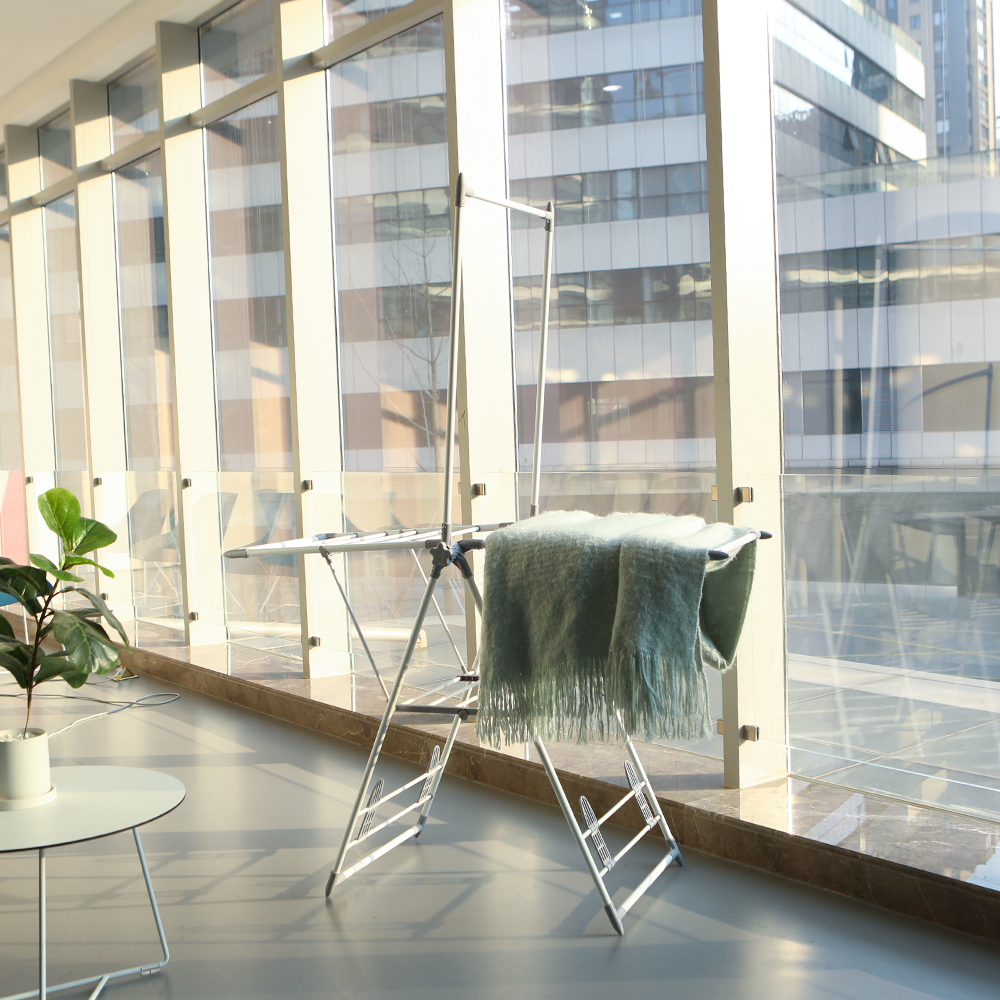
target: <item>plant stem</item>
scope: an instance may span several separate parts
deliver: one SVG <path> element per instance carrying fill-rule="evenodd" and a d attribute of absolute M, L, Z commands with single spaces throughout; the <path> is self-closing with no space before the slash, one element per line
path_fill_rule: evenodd
<path fill-rule="evenodd" d="M 46 597 L 41 612 L 37 615 L 31 615 L 35 622 L 35 635 L 32 647 L 31 658 L 27 670 L 27 706 L 25 723 L 22 734 L 22 740 L 27 738 L 26 734 L 30 717 L 31 706 L 34 683 L 34 678 L 37 668 L 37 663 L 41 640 L 41 634 L 44 622 L 49 613 L 52 601 L 59 592 L 57 583 L 50 591 Z"/>

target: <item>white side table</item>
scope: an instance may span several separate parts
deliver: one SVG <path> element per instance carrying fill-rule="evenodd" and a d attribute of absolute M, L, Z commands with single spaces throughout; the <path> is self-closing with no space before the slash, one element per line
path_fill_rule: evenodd
<path fill-rule="evenodd" d="M 52 780 L 57 789 L 57 797 L 51 803 L 20 811 L 0 812 L 0 852 L 37 850 L 39 859 L 39 989 L 2 998 L 8 1000 L 45 999 L 49 992 L 98 983 L 89 1000 L 94 1000 L 109 980 L 133 974 L 149 974 L 165 966 L 169 960 L 169 952 L 137 827 L 169 813 L 182 802 L 186 793 L 184 785 L 172 776 L 152 770 L 107 766 L 76 766 L 52 768 Z M 112 972 L 47 987 L 46 889 L 45 860 L 47 849 L 103 837 L 130 829 L 132 831 L 163 953 L 163 959 L 156 963 Z"/>

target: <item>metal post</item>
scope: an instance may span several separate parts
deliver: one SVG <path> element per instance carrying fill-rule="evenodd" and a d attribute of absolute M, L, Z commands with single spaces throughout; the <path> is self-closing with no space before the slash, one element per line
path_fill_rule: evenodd
<path fill-rule="evenodd" d="M 535 516 L 538 512 L 540 485 L 544 406 L 547 364 L 547 355 L 550 309 L 550 294 L 553 242 L 555 219 L 553 201 L 546 204 L 549 216 L 545 221 L 545 244 L 543 274 L 543 291 L 538 368 L 536 383 L 536 402 L 530 510 L 530 516 Z"/>
<path fill-rule="evenodd" d="M 543 765 L 571 831 L 578 844 L 602 901 L 610 922 L 620 936 L 624 934 L 624 928 L 617 910 L 605 886 L 599 870 L 587 845 L 558 776 L 543 744 L 540 740 L 536 740 L 535 745 Z"/>
<path fill-rule="evenodd" d="M 401 662 L 399 670 L 392 689 L 369 757 L 336 861 L 326 886 L 325 894 L 328 898 L 338 877 L 342 870 L 348 848 L 352 839 L 359 812 L 363 807 L 368 790 L 401 690 L 402 684 L 419 637 L 420 630 L 429 607 L 439 577 L 432 572 L 419 607 Z"/>
<path fill-rule="evenodd" d="M 433 777 L 428 800 L 421 809 L 417 823 L 417 832 L 414 836 L 418 838 L 425 825 L 451 752 L 458 733 L 459 726 L 463 720 L 460 715 L 455 715 L 447 739 L 440 758 L 440 769 Z"/>
<path fill-rule="evenodd" d="M 444 506 L 442 521 L 442 541 L 451 545 L 451 533 L 454 463 L 454 445 L 456 418 L 459 360 L 459 342 L 461 311 L 460 304 L 462 285 L 462 240 L 461 217 L 465 202 L 465 184 L 463 175 L 459 174 L 456 186 L 454 237 L 454 251 L 450 323 L 449 368 L 445 441 L 445 461 Z"/>
<path fill-rule="evenodd" d="M 167 942 L 151 881 L 151 879 L 137 827 L 132 829 L 138 855 L 160 942 L 163 955 L 162 962 L 143 968 L 142 972 L 148 972 L 166 965 L 169 961 L 170 956 Z"/>
<path fill-rule="evenodd" d="M 681 854 L 677 843 L 668 825 L 657 797 L 654 793 L 647 774 L 634 747 L 631 737 L 627 736 L 625 742 L 627 751 L 631 760 L 637 771 L 640 781 L 644 783 L 644 787 L 640 794 L 644 794 L 650 804 L 657 821 L 660 831 L 669 847 L 675 863 L 679 866 L 683 865 Z"/>
<path fill-rule="evenodd" d="M 39 994 L 40 1000 L 44 1000 L 47 996 L 47 938 L 46 915 L 46 875 L 45 848 L 39 848 L 38 877 L 39 907 Z"/>

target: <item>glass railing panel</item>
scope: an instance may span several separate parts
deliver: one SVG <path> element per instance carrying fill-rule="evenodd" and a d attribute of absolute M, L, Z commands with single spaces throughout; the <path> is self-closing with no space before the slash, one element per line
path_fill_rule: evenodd
<path fill-rule="evenodd" d="M 783 487 L 785 541 L 789 720 L 792 772 L 799 775 L 1000 819 L 1000 540 L 1000 476 L 955 476 L 785 475 Z"/>
<path fill-rule="evenodd" d="M 394 676 L 431 568 L 425 546 L 414 549 L 333 554 L 330 561 L 346 591 L 377 668 L 388 683 Z M 313 523 L 325 532 L 370 532 L 405 528 L 434 529 L 440 527 L 442 475 L 433 473 L 348 473 L 311 473 L 312 487 L 302 498 L 311 507 Z M 458 572 L 446 571 L 437 589 L 436 602 L 425 621 L 407 684 L 424 690 L 454 676 L 467 660 L 464 587 Z M 343 655 L 340 662 L 368 687 L 373 681 L 371 665 L 322 556 L 305 556 L 307 568 L 315 574 L 317 604 L 310 612 L 324 651 Z"/>
<path fill-rule="evenodd" d="M 225 622 L 230 638 L 270 656 L 277 656 L 289 661 L 289 667 L 300 670 L 301 650 L 298 568 L 298 556 L 276 555 L 247 559 L 223 560 Z M 241 546 L 285 541 L 297 536 L 292 472 L 285 471 L 259 471 L 255 472 L 224 472 L 217 475 L 218 491 L 216 499 L 223 551 Z M 210 499 L 205 512 L 211 514 Z"/>

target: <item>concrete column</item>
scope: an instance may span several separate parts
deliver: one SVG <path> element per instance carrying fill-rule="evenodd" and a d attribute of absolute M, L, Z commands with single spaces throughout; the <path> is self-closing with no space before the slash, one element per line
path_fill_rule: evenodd
<path fill-rule="evenodd" d="M 705 108 L 708 164 L 719 520 L 767 529 L 775 538 L 758 544 L 756 580 L 736 663 L 723 677 L 725 783 L 731 787 L 745 786 L 786 773 L 786 718 L 781 510 L 782 447 L 780 402 L 781 398 L 771 59 L 766 4 L 735 0 L 703 0 Z M 757 726 L 760 740 L 745 740 L 743 726 Z M 752 487 L 753 502 L 740 501 L 736 489 Z"/>

